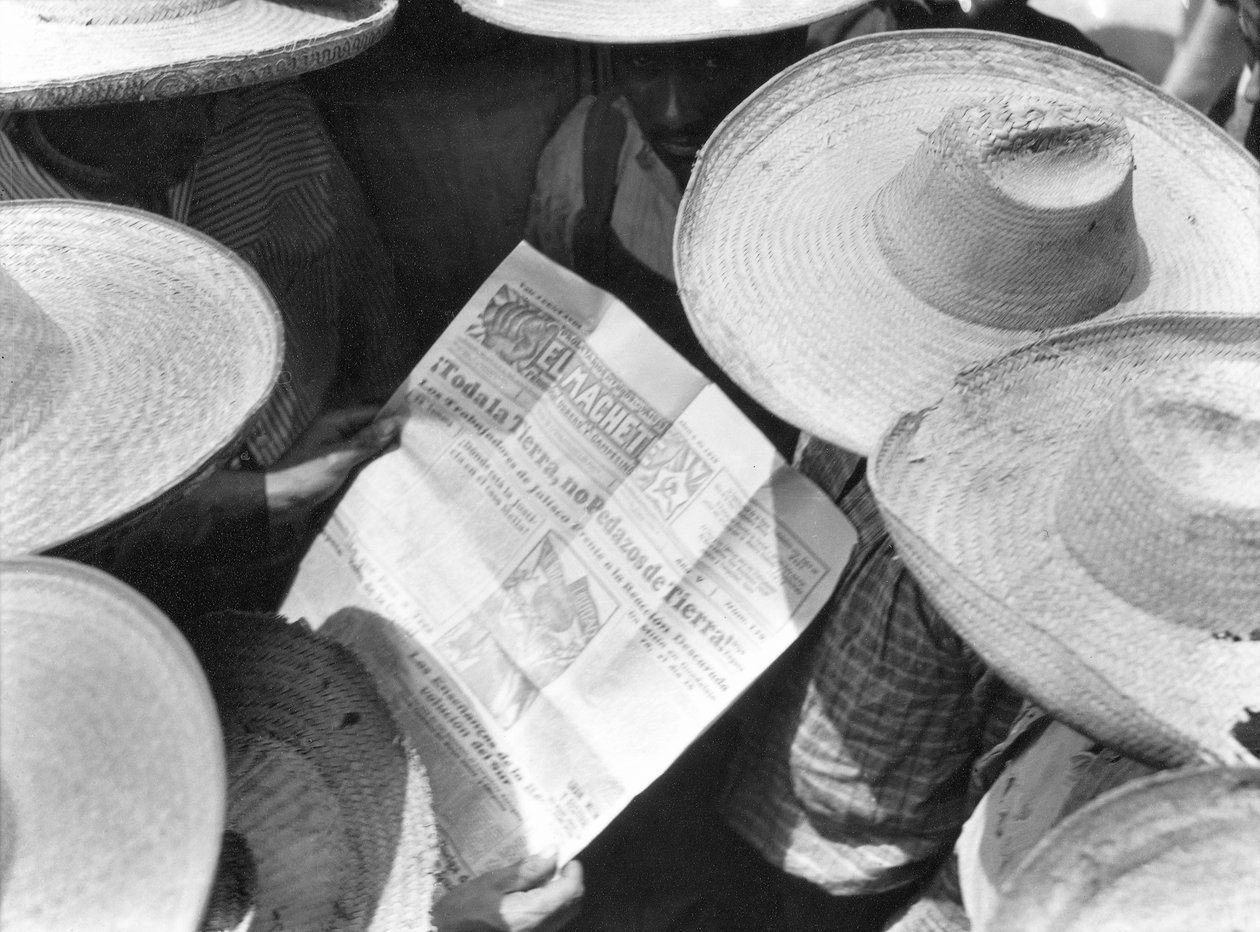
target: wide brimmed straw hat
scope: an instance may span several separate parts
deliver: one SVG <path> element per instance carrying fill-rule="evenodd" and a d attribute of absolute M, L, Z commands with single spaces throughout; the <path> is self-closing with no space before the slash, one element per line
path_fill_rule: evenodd
<path fill-rule="evenodd" d="M 1096 799 L 1055 827 L 1000 886 L 1000 906 L 982 932 L 1234 932 L 1260 931 L 1260 788 L 1260 768 L 1213 768 L 1164 773 L 1140 779 Z"/>
<path fill-rule="evenodd" d="M 5 338 L 0 370 L 0 556 L 42 551 L 100 528 L 170 494 L 220 460 L 270 394 L 282 363 L 282 331 L 276 304 L 255 272 L 227 248 L 184 226 L 146 212 L 93 203 L 61 200 L 0 203 L 0 314 Z"/>
<path fill-rule="evenodd" d="M 36 557 L 0 562 L 0 925 L 8 932 L 81 930 L 196 930 L 213 880 L 224 820 L 224 750 L 211 694 L 197 661 L 172 624 L 146 599 L 102 572 L 63 560 Z"/>
<path fill-rule="evenodd" d="M 776 0 L 772 2 L 741 2 L 737 0 L 642 0 L 633 4 L 618 0 L 458 0 L 460 6 L 468 13 L 496 25 L 518 32 L 580 41 L 615 44 L 639 44 L 694 41 L 768 33 L 806 25 L 866 4 L 866 0 Z"/>
<path fill-rule="evenodd" d="M 222 719 L 228 755 L 228 829 L 243 839 L 256 882 L 249 907 L 254 918 L 243 929 L 403 930 L 426 927 L 434 891 L 438 849 L 426 774 L 416 753 L 402 737 L 367 672 L 345 648 L 310 631 L 304 624 L 288 624 L 276 617 L 230 613 L 206 617 L 187 629 L 191 643 L 206 670 Z"/>
<path fill-rule="evenodd" d="M 0 5 L 0 111 L 87 106 L 214 92 L 295 76 L 345 60 L 366 49 L 383 35 L 396 12 L 397 0 L 103 0 L 8 0 Z"/>
<path fill-rule="evenodd" d="M 1114 64 L 1057 46 L 982 31 L 926 31 L 863 37 L 823 51 L 782 72 L 740 105 L 708 140 L 687 189 L 675 234 L 675 273 L 691 323 L 709 353 L 747 392 L 784 419 L 856 453 L 869 454 L 880 434 L 901 413 L 934 402 L 958 370 L 1026 342 L 1046 330 L 1097 316 L 1168 311 L 1258 311 L 1260 301 L 1260 173 L 1254 160 L 1203 116 Z"/>
<path fill-rule="evenodd" d="M 870 482 L 898 552 L 951 625 L 1006 681 L 1085 734 L 1154 765 L 1257 763 L 1241 742 L 1248 722 L 1260 714 L 1260 318 L 1218 315 L 1167 315 L 1082 324 L 963 374 L 936 407 L 904 416 L 884 437 L 870 468 Z"/>

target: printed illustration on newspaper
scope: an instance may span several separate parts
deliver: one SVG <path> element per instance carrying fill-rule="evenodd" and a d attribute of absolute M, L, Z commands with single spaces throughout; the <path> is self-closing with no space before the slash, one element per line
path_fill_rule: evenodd
<path fill-rule="evenodd" d="M 620 303 L 522 244 L 494 272 L 386 406 L 386 416 L 406 414 L 399 448 L 367 466 L 348 490 L 300 569 L 283 611 L 343 641 L 363 659 L 426 764 L 452 879 L 473 875 L 549 845 L 571 858 L 711 724 L 795 638 L 829 597 L 854 541 L 853 529 L 821 491 L 777 457 L 772 446 L 728 400 Z"/>

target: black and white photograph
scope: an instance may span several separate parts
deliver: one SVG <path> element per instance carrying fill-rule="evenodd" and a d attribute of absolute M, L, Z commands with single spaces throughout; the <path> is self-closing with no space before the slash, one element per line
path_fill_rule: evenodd
<path fill-rule="evenodd" d="M 1260 932 L 1260 0 L 0 0 L 0 932 Z"/>

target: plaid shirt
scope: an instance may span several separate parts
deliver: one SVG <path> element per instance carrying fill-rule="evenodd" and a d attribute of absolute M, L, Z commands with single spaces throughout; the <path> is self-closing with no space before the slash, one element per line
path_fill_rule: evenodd
<path fill-rule="evenodd" d="M 859 540 L 835 595 L 769 693 L 764 711 L 749 729 L 734 760 L 731 783 L 721 805 L 726 820 L 770 862 L 836 895 L 859 895 L 887 891 L 920 879 L 951 846 L 965 817 L 970 772 L 977 755 L 1003 738 L 1019 702 L 945 623 L 895 553 L 865 479 L 865 460 L 836 447 L 813 439 L 800 452 L 799 467 L 833 497 L 858 530 Z"/>
<path fill-rule="evenodd" d="M 266 467 L 279 458 L 303 429 L 329 404 L 386 398 L 407 373 L 407 360 L 399 358 L 398 340 L 391 338 L 394 304 L 393 273 L 356 184 L 333 145 L 310 98 L 296 83 L 273 83 L 221 95 L 215 103 L 216 130 L 187 179 L 167 191 L 168 216 L 202 232 L 235 251 L 257 271 L 274 296 L 284 321 L 285 369 L 246 446 L 255 461 Z M 39 134 L 21 115 L 0 113 L 0 200 L 44 198 L 90 198 L 90 194 L 56 177 L 14 141 L 23 132 Z"/>

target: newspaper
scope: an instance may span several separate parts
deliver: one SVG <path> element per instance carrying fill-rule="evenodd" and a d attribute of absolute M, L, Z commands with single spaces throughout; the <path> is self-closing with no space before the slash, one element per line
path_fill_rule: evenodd
<path fill-rule="evenodd" d="M 640 791 L 661 773 L 794 640 L 832 591 L 855 539 L 852 527 L 820 490 L 781 460 L 771 445 L 728 399 L 615 299 L 521 244 L 494 272 L 384 408 L 382 416 L 406 415 L 399 448 L 368 466 L 353 482 L 302 565 L 283 609 L 349 645 L 367 666 L 427 766 L 450 879 L 461 879 L 552 846 L 563 860 L 579 852 Z"/>

